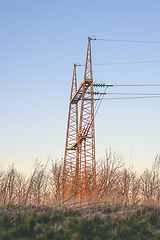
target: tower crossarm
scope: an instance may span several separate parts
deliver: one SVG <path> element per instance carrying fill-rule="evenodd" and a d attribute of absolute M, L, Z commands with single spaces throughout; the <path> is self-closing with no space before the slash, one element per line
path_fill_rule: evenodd
<path fill-rule="evenodd" d="M 80 137 L 79 140 L 78 140 L 71 146 L 70 150 L 76 150 L 77 147 L 79 142 L 82 143 L 82 141 L 86 139 L 87 137 L 88 139 L 87 135 L 84 135 Z"/>
<path fill-rule="evenodd" d="M 82 143 L 82 141 L 86 139 L 89 131 L 92 124 L 92 122 L 89 124 L 88 124 L 82 132 L 79 139 L 72 145 L 70 149 L 75 150 L 77 147 L 79 142 Z"/>
<path fill-rule="evenodd" d="M 85 92 L 86 92 L 88 88 L 91 84 L 92 83 L 92 79 L 84 79 L 82 83 L 81 84 L 78 89 L 73 96 L 70 101 L 72 103 L 70 104 L 75 104 L 79 101 L 81 100 L 82 94 L 83 85 L 85 84 Z"/>

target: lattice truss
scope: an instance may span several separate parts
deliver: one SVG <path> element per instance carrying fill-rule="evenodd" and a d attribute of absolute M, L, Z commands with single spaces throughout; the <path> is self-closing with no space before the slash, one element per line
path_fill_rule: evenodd
<path fill-rule="evenodd" d="M 94 106 L 93 76 L 92 71 L 91 46 L 91 38 L 88 38 L 88 42 L 86 59 L 85 68 L 84 79 L 78 89 L 77 88 L 76 69 L 76 65 L 74 65 L 73 75 L 71 89 L 68 118 L 66 139 L 64 159 L 63 169 L 62 184 L 62 190 L 64 198 L 68 195 L 69 196 L 78 196 L 85 198 L 90 195 L 94 188 L 96 184 L 95 152 L 95 143 L 94 120 L 95 113 L 99 107 L 100 102 Z M 80 116 L 78 119 L 78 105 L 80 102 Z"/>

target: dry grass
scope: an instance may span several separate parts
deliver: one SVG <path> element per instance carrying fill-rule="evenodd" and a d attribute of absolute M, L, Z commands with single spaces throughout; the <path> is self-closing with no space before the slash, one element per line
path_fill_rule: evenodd
<path fill-rule="evenodd" d="M 147 169 L 142 173 L 138 174 L 130 168 L 127 168 L 123 162 L 121 156 L 117 155 L 110 150 L 105 159 L 98 164 L 96 170 L 96 184 L 93 188 L 92 180 L 87 183 L 87 188 L 82 190 L 80 195 L 75 191 L 74 180 L 68 186 L 64 191 L 62 184 L 62 163 L 52 162 L 51 167 L 48 162 L 46 164 L 36 161 L 31 174 L 27 179 L 23 174 L 19 173 L 13 165 L 6 171 L 2 169 L 0 171 L 0 203 L 1 209 L 7 208 L 16 211 L 20 208 L 24 211 L 28 210 L 28 208 L 33 210 L 39 207 L 45 208 L 46 206 L 57 209 L 67 208 L 78 209 L 85 209 L 91 206 L 96 209 L 99 206 L 103 206 L 107 205 L 114 206 L 148 205 L 159 206 L 160 194 L 160 174 L 159 170 L 160 166 L 160 155 L 157 155 L 151 170 Z M 83 194 L 86 190 L 87 195 Z"/>

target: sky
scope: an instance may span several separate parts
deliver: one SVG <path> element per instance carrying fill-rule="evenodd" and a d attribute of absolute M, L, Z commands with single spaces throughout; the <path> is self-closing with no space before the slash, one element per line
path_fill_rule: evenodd
<path fill-rule="evenodd" d="M 70 92 L 73 68 L 74 63 L 85 64 L 88 36 L 94 36 L 98 39 L 133 40 L 144 41 L 160 41 L 160 0 L 137 0 L 133 1 L 123 0 L 93 0 L 69 1 L 59 0 L 14 0 L 0 0 L 0 166 L 6 169 L 13 164 L 19 171 L 28 172 L 33 165 L 36 159 L 46 162 L 47 159 L 60 160 L 64 157 L 64 153 Z M 119 100 L 103 100 L 95 119 L 96 153 L 97 162 L 105 157 L 105 151 L 110 148 L 118 153 L 122 154 L 127 165 L 132 165 L 137 169 L 150 168 L 157 154 L 160 154 L 160 112 L 159 108 L 160 98 L 151 99 Z M 119 41 L 91 41 L 93 64 L 146 61 L 160 60 L 160 44 L 117 42 Z M 108 84 L 160 84 L 160 63 L 112 65 L 93 65 L 93 78 L 95 82 L 104 82 Z M 113 87 L 108 89 L 108 93 L 119 92 L 160 93 L 160 87 L 136 88 Z M 84 67 L 77 67 L 78 86 L 83 81 Z"/>

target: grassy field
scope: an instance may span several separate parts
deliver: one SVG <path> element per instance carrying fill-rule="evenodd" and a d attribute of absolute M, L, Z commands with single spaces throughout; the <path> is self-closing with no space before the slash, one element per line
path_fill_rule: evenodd
<path fill-rule="evenodd" d="M 151 207 L 132 207 L 128 208 L 103 206 L 104 207 L 99 206 L 95 208 L 86 208 L 82 210 L 65 209 L 57 210 L 39 207 L 40 208 L 17 208 L 15 207 L 3 209 L 0 218 L 0 240 L 23 239 L 21 240 L 32 239 L 48 239 L 61 240 L 59 239 L 88 240 L 109 239 L 113 240 L 128 239 L 126 240 L 137 239 L 135 240 L 142 239 L 160 239 L 160 213 L 159 209 Z"/>

